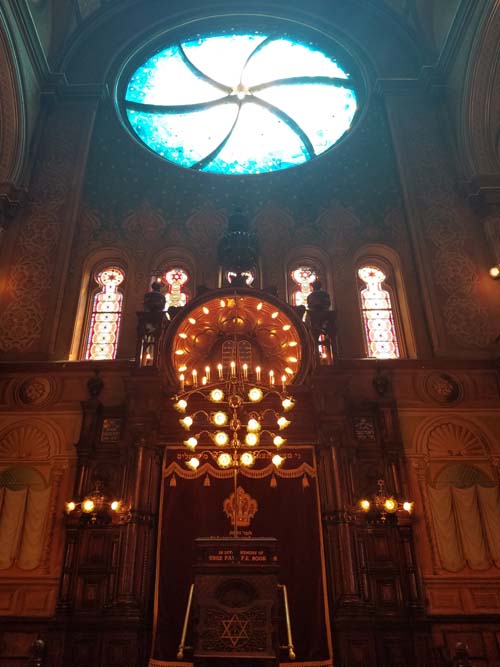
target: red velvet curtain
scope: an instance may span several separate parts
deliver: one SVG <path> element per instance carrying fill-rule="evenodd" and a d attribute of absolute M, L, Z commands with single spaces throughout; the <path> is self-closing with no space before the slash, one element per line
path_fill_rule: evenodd
<path fill-rule="evenodd" d="M 325 664 L 330 660 L 329 644 L 327 640 L 325 610 L 326 606 L 314 457 L 312 448 L 307 447 L 279 452 L 286 458 L 278 474 L 274 474 L 269 455 L 262 453 L 255 466 L 249 473 L 252 477 L 240 474 L 237 483 L 258 502 L 258 509 L 248 529 L 254 537 L 277 537 L 280 568 L 279 579 L 288 589 L 293 635 L 298 664 L 310 662 Z M 194 561 L 194 538 L 199 537 L 230 537 L 231 523 L 223 511 L 223 502 L 233 491 L 233 478 L 220 478 L 221 473 L 209 454 L 202 458 L 202 464 L 196 474 L 189 472 L 184 464 L 185 450 L 171 449 L 166 452 L 164 467 L 164 484 L 159 534 L 159 559 L 157 573 L 155 605 L 155 632 L 151 663 L 175 662 L 177 649 L 179 645 Z M 286 636 L 282 636 L 281 643 L 286 644 Z"/>

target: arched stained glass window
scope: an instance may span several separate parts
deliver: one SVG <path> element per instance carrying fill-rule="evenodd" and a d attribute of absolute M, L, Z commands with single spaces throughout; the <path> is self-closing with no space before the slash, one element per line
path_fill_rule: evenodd
<path fill-rule="evenodd" d="M 123 283 L 125 276 L 123 271 L 117 267 L 108 267 L 96 274 L 95 279 L 100 288 L 93 296 L 85 358 L 89 360 L 113 360 L 116 356 L 123 303 L 123 295 L 118 288 Z"/>
<path fill-rule="evenodd" d="M 367 353 L 369 357 L 384 359 L 399 358 L 400 354 L 394 318 L 393 308 L 389 291 L 383 287 L 386 275 L 379 267 L 372 266 L 364 266 L 358 270 L 358 276 L 366 287 L 360 291 L 362 313 Z"/>
<path fill-rule="evenodd" d="M 294 291 L 292 295 L 292 302 L 294 306 L 300 306 L 302 305 L 307 306 L 307 298 L 312 291 L 312 286 L 318 277 L 316 270 L 310 266 L 300 266 L 291 272 L 291 276 L 294 284 Z"/>
<path fill-rule="evenodd" d="M 225 174 L 255 174 L 275 171 L 299 165 L 323 153 L 337 143 L 351 127 L 358 107 L 355 82 L 337 60 L 310 43 L 286 35 L 252 33 L 208 35 L 170 45 L 156 53 L 135 70 L 128 81 L 122 105 L 129 127 L 145 146 L 161 157 L 180 166 L 205 172 Z"/>
<path fill-rule="evenodd" d="M 189 275 L 183 268 L 175 267 L 166 272 L 164 276 L 164 280 L 167 286 L 167 291 L 165 295 L 166 299 L 166 310 L 170 307 L 181 307 L 187 304 L 188 297 L 184 289 L 184 287 L 189 280 Z"/>

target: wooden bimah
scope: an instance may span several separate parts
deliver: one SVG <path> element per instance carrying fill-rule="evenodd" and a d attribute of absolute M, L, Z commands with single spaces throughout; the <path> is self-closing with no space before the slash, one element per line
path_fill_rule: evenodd
<path fill-rule="evenodd" d="M 239 667 L 243 665 L 265 667 L 276 667 L 279 662 L 279 643 L 280 589 L 278 585 L 278 571 L 277 540 L 273 538 L 201 538 L 196 540 L 192 610 L 193 628 L 193 667 Z"/>

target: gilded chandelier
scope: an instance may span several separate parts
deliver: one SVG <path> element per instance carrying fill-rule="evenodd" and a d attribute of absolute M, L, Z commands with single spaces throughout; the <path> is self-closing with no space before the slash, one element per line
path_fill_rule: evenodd
<path fill-rule="evenodd" d="M 233 360 L 225 367 L 220 362 L 216 368 L 216 380 L 212 381 L 212 371 L 209 365 L 204 368 L 204 375 L 199 379 L 197 370 L 191 370 L 188 387 L 185 373 L 179 376 L 180 391 L 174 398 L 174 408 L 185 415 L 178 421 L 190 434 L 183 444 L 194 454 L 186 463 L 194 471 L 200 466 L 199 448 L 213 444 L 218 450 L 209 453 L 220 468 L 237 470 L 253 466 L 261 451 L 267 452 L 271 446 L 275 451 L 271 462 L 278 468 L 284 460 L 278 449 L 287 441 L 278 433 L 285 430 L 291 422 L 284 414 L 294 408 L 294 400 L 286 390 L 287 380 L 286 375 L 281 376 L 280 388 L 276 388 L 274 370 L 268 371 L 268 384 L 262 383 L 262 369 L 257 365 L 250 381 L 248 364 L 238 364 Z M 204 409 L 210 403 L 213 409 Z M 265 449 L 258 450 L 259 445 Z"/>
<path fill-rule="evenodd" d="M 387 516 L 402 511 L 411 514 L 414 506 L 413 502 L 406 500 L 398 500 L 393 496 L 388 495 L 385 486 L 385 481 L 382 479 L 378 479 L 378 490 L 371 500 L 364 498 L 358 502 L 358 509 L 365 513 L 375 512 L 379 517 L 382 523 L 386 523 Z"/>

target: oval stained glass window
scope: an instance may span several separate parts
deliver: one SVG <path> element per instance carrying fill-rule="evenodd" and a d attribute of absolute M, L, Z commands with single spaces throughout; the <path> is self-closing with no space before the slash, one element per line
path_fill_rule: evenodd
<path fill-rule="evenodd" d="M 356 89 L 353 79 L 334 58 L 308 43 L 283 36 L 249 33 L 245 34 L 212 35 L 178 43 L 157 52 L 133 72 L 127 84 L 123 105 L 129 126 L 142 143 L 159 156 L 180 166 L 204 172 L 224 174 L 256 174 L 276 171 L 299 165 L 325 152 L 337 143 L 351 127 L 358 108 Z"/>

